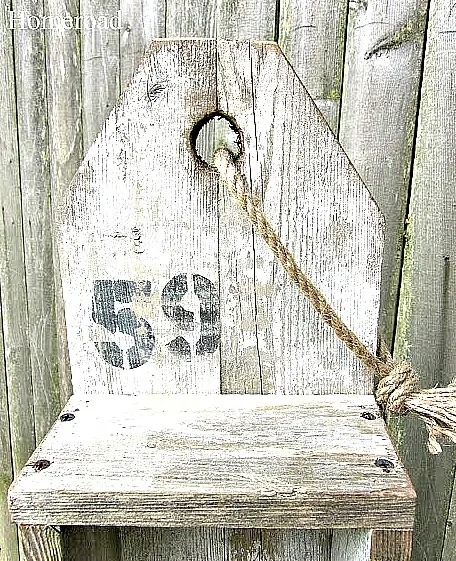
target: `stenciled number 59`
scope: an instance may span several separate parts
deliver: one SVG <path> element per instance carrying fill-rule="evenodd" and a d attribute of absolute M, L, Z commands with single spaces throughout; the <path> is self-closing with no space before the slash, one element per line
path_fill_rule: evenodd
<path fill-rule="evenodd" d="M 153 330 L 147 319 L 137 316 L 130 306 L 136 296 L 146 298 L 151 296 L 151 283 L 147 281 L 109 280 L 95 280 L 94 285 L 92 316 L 94 322 L 102 326 L 113 334 L 112 340 L 95 342 L 95 346 L 105 361 L 113 366 L 124 369 L 133 369 L 145 364 L 151 357 L 157 343 Z M 220 306 L 218 294 L 214 285 L 209 279 L 197 274 L 189 275 L 193 286 L 193 291 L 199 302 L 199 309 L 196 313 L 186 309 L 181 305 L 181 301 L 189 290 L 186 274 L 179 274 L 171 279 L 164 287 L 161 296 L 161 306 L 164 316 L 170 321 L 175 323 L 177 328 L 185 332 L 193 332 L 199 327 L 199 338 L 192 344 L 190 340 L 190 333 L 186 337 L 181 335 L 166 343 L 169 351 L 190 361 L 193 351 L 197 356 L 215 352 L 220 342 Z"/>

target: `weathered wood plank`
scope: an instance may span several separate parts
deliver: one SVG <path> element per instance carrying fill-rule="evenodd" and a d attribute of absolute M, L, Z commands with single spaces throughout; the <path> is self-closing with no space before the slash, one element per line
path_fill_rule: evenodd
<path fill-rule="evenodd" d="M 370 556 L 371 536 L 372 532 L 364 532 L 361 530 L 357 530 L 350 532 L 345 532 L 338 530 L 334 530 L 332 537 L 332 554 L 331 561 L 369 561 L 371 557 Z"/>
<path fill-rule="evenodd" d="M 311 532 L 305 532 L 294 530 L 273 530 L 269 531 L 205 528 L 199 530 L 191 529 L 139 529 L 129 530 L 121 529 L 123 561 L 131 561 L 129 554 L 124 554 L 125 549 L 135 552 L 141 551 L 141 561 L 180 561 L 185 558 L 200 561 L 214 560 L 219 561 L 230 561 L 249 560 L 268 561 L 278 558 L 282 561 L 294 561 L 298 559 L 306 559 L 314 561 L 325 561 L 330 560 L 331 532 L 327 530 Z"/>
<path fill-rule="evenodd" d="M 3 3 L 0 9 L 0 84 L 0 121 L 2 125 L 2 133 L 0 137 L 0 192 L 2 212 L 0 226 L 0 250 L 2 257 L 0 265 L 1 304 L 3 320 L 4 358 L 6 370 L 6 382 L 10 427 L 11 448 L 13 471 L 16 475 L 26 461 L 35 445 L 33 414 L 33 395 L 30 364 L 30 355 L 28 325 L 27 292 L 25 273 L 23 243 L 21 198 L 17 133 L 12 33 L 9 27 L 8 7 Z"/>
<path fill-rule="evenodd" d="M 19 532 L 25 555 L 27 561 L 64 561 L 62 553 L 60 529 L 47 526 L 19 526 Z"/>
<path fill-rule="evenodd" d="M 222 289 L 220 297 L 222 315 L 230 319 L 222 325 L 222 340 L 224 345 L 230 345 L 232 352 L 229 358 L 222 356 L 222 360 L 225 364 L 224 370 L 227 374 L 222 381 L 222 393 L 261 393 L 261 372 L 256 350 L 251 344 L 252 336 L 255 340 L 255 328 L 254 251 L 253 243 L 245 242 L 251 229 L 248 224 L 244 224 L 241 232 L 235 227 L 233 236 L 233 216 L 225 211 L 225 207 L 230 205 L 225 192 L 221 192 L 221 212 L 219 228 L 221 238 L 231 239 L 230 248 L 227 248 L 227 259 L 221 262 L 220 275 L 233 280 L 233 287 L 239 282 L 240 278 L 250 287 L 244 294 Z M 250 39 L 273 40 L 276 34 L 276 0 L 268 0 L 260 2 L 256 0 L 236 0 L 228 2 L 198 1 L 192 0 L 185 2 L 188 13 L 193 14 L 191 18 L 178 17 L 182 9 L 182 2 L 168 0 L 166 30 L 168 36 L 199 36 L 238 39 Z M 223 134 L 216 120 L 212 121 L 201 144 L 201 152 L 207 161 L 211 161 L 211 156 L 216 146 L 222 142 Z M 240 338 L 232 331 L 231 327 L 240 324 L 244 327 Z"/>
<path fill-rule="evenodd" d="M 453 481 L 453 487 L 451 501 L 445 526 L 445 533 L 443 550 L 442 555 L 442 561 L 451 561 L 454 557 L 455 548 L 456 540 L 456 486 Z"/>
<path fill-rule="evenodd" d="M 383 531 L 374 531 L 372 535 L 372 540 L 371 561 L 410 561 L 412 553 L 412 547 L 413 531 L 407 531 L 381 530 Z"/>
<path fill-rule="evenodd" d="M 166 0 L 166 36 L 171 37 L 215 37 L 229 39 L 274 40 L 275 36 L 276 12 L 276 0 L 232 0 L 224 2 L 209 0 L 187 0 L 183 1 L 175 0 Z M 182 13 L 191 14 L 191 17 L 181 17 Z"/>
<path fill-rule="evenodd" d="M 328 530 L 302 531 L 303 530 L 278 530 L 262 531 L 260 544 L 261 560 L 266 561 L 274 559 L 286 561 L 293 561 L 297 559 L 303 559 L 315 561 L 339 561 L 339 557 L 334 557 L 331 552 L 332 546 L 332 531 Z M 351 534 L 352 530 L 343 530 L 343 534 Z M 353 549 L 351 553 L 356 553 Z M 235 561 L 236 557 L 232 559 Z"/>
<path fill-rule="evenodd" d="M 217 198 L 217 178 L 214 172 L 201 171 L 201 164 L 182 140 L 183 128 L 188 136 L 198 117 L 216 109 L 216 89 L 207 91 L 207 83 L 215 84 L 215 43 L 208 46 L 202 41 L 157 43 L 105 127 L 60 206 L 61 256 L 74 387 L 77 392 L 150 393 L 202 392 L 218 393 L 220 384 L 218 343 L 219 315 L 215 285 L 218 281 Z M 87 189 L 87 180 L 94 181 L 95 186 L 110 184 L 110 189 Z M 174 312 L 183 306 L 189 311 L 182 318 Z M 118 316 L 114 302 L 122 303 L 125 310 Z M 199 320 L 202 305 L 208 309 L 205 319 Z M 180 77 L 184 67 L 188 77 L 184 84 Z M 202 182 L 196 187 L 194 178 L 197 173 Z M 121 213 L 112 213 L 113 208 L 123 209 Z M 189 95 L 194 103 L 184 103 Z M 74 213 L 67 212 L 75 202 Z M 190 219 L 191 227 L 182 227 Z"/>
<path fill-rule="evenodd" d="M 385 215 L 386 223 L 382 286 L 382 303 L 380 317 L 382 337 L 391 346 L 396 315 L 405 216 L 410 176 L 412 152 L 420 80 L 424 35 L 428 0 L 407 0 L 400 2 L 385 2 L 381 0 L 373 0 L 368 2 L 354 1 L 349 3 L 349 9 L 340 131 L 340 140 L 342 145 Z"/>
<path fill-rule="evenodd" d="M 46 72 L 44 31 L 32 31 L 17 27 L 14 33 L 18 128 L 19 142 L 23 224 L 29 329 L 29 341 L 31 349 L 31 372 L 32 376 L 35 431 L 37 442 L 44 437 L 64 404 L 61 402 L 55 317 L 55 304 L 50 195 L 49 143 L 48 133 Z M 34 0 L 15 0 L 12 5 L 16 14 L 34 14 L 39 17 L 43 17 L 43 4 Z"/>
<path fill-rule="evenodd" d="M 318 282 L 335 308 L 373 349 L 376 345 L 375 311 L 378 305 L 381 222 L 378 210 L 294 74 L 274 45 L 265 47 L 221 42 L 218 52 L 219 68 L 216 80 L 215 41 L 158 42 L 91 151 L 60 207 L 59 230 L 73 365 L 77 372 L 72 378 L 78 391 L 93 389 L 118 392 L 173 393 L 177 369 L 180 389 L 218 392 L 218 358 L 220 315 L 229 323 L 229 314 L 219 309 L 216 285 L 223 292 L 231 287 L 250 298 L 249 285 L 228 276 L 223 268 L 228 244 L 219 242 L 219 210 L 216 203 L 217 175 L 195 158 L 190 146 L 181 147 L 183 130 L 188 135 L 200 117 L 217 110 L 216 97 L 222 110 L 231 114 L 242 130 L 245 153 L 242 158 L 256 194 L 264 197 L 266 212 L 278 231 L 287 232 L 289 220 L 294 230 L 284 237 L 305 269 Z M 373 380 L 318 318 L 308 304 L 277 268 L 269 248 L 256 240 L 255 268 L 258 328 L 252 346 L 258 349 L 265 393 L 322 393 L 369 392 Z M 139 339 L 134 347 L 119 338 L 134 337 L 115 313 L 116 302 L 126 304 L 128 318 L 136 318 L 154 338 L 153 344 Z M 185 297 L 188 311 L 209 305 L 211 324 L 203 313 L 201 333 L 194 329 L 194 312 L 188 316 L 188 325 L 173 314 L 175 305 Z M 226 213 L 234 215 L 230 236 L 242 238 L 252 248 L 254 238 L 233 206 Z M 328 186 L 318 199 L 307 191 L 318 184 Z M 299 157 L 283 161 L 289 153 L 309 155 L 303 169 Z M 313 131 L 305 136 L 292 134 L 297 125 Z M 253 99 L 245 95 L 245 84 L 254 83 Z M 230 327 L 241 340 L 245 326 L 236 325 Z M 182 88 L 181 72 L 186 63 L 189 77 Z M 231 347 L 222 345 L 224 359 L 231 358 Z M 295 320 L 304 313 L 307 319 L 300 329 Z M 214 86 L 199 97 L 202 83 Z M 196 183 L 205 185 L 198 197 L 194 195 Z M 307 379 L 296 380 L 296 373 L 306 372 Z M 147 98 L 151 81 L 154 85 L 152 99 Z M 142 356 L 122 355 L 121 348 Z M 115 206 L 124 209 L 120 215 L 111 212 Z M 173 252 L 169 254 L 170 235 L 174 241 Z M 192 216 L 191 228 L 181 227 Z M 184 102 L 190 96 L 195 99 L 193 105 Z M 322 328 L 321 338 L 311 335 Z M 182 54 L 176 70 L 176 53 Z M 185 271 L 191 259 L 191 275 Z M 282 137 L 294 139 L 289 146 Z M 169 121 L 169 114 L 182 116 Z M 109 335 L 118 332 L 117 342 Z M 93 324 L 92 334 L 85 326 Z"/>
<path fill-rule="evenodd" d="M 63 561 L 120 561 L 121 549 L 121 545 L 119 535 L 120 532 L 118 528 L 104 527 L 98 527 L 62 526 L 62 547 Z"/>
<path fill-rule="evenodd" d="M 130 561 L 138 559 L 142 561 L 179 561 L 186 559 L 197 561 L 226 561 L 231 558 L 225 555 L 225 530 L 221 528 L 156 528 L 152 529 L 144 528 L 127 529 L 123 527 L 120 531 L 122 546 L 121 561 Z"/>
<path fill-rule="evenodd" d="M 277 34 L 276 25 L 276 0 L 232 0 L 225 2 L 210 0 L 187 0 L 183 2 L 179 0 L 166 0 L 166 37 L 205 37 L 233 39 L 245 39 L 274 40 Z M 202 142 L 201 151 L 206 161 L 210 161 L 215 148 L 223 138 L 223 134 L 219 129 L 215 120 L 206 131 L 206 135 Z M 250 305 L 248 301 L 244 305 L 244 311 L 248 316 Z M 183 9 L 193 16 L 186 18 L 181 17 Z M 234 317 L 238 317 L 239 311 L 233 306 Z"/>
<path fill-rule="evenodd" d="M 86 151 L 95 139 L 116 101 L 120 91 L 120 63 L 119 59 L 120 33 L 118 26 L 121 22 L 121 18 L 119 0 L 80 0 L 80 14 L 85 24 L 81 26 L 81 65 L 82 87 L 82 111 L 84 151 Z M 107 25 L 88 25 L 89 21 L 102 21 L 101 18 L 107 18 Z"/>
<path fill-rule="evenodd" d="M 376 327 L 375 316 L 379 293 L 379 268 L 382 241 L 381 218 L 377 208 L 354 171 L 350 172 L 346 158 L 312 101 L 281 53 L 273 44 L 231 44 L 219 49 L 218 97 L 221 110 L 233 117 L 242 132 L 245 153 L 242 157 L 246 175 L 251 181 L 254 195 L 262 199 L 266 215 L 300 264 L 321 288 L 333 306 L 371 348 L 376 348 Z M 256 307 L 256 348 L 260 360 L 263 393 L 362 393 L 372 391 L 372 378 L 329 329 L 324 326 L 310 305 L 289 281 L 287 275 L 277 263 L 271 251 L 261 239 L 246 237 L 245 221 L 232 201 L 225 213 L 233 216 L 229 239 L 242 238 L 254 247 Z M 230 279 L 224 265 L 230 257 L 230 244 L 222 244 L 220 248 L 221 279 Z M 233 338 L 241 339 L 246 327 L 239 325 L 230 326 Z M 231 285 L 246 291 L 246 283 L 231 279 L 221 290 L 228 290 Z M 222 371 L 222 383 L 231 373 Z M 365 314 L 366 309 L 373 309 L 371 317 Z M 301 130 L 309 131 L 306 135 L 299 134 Z M 322 264 L 332 262 L 330 267 Z"/>
<path fill-rule="evenodd" d="M 99 132 L 107 116 L 117 100 L 120 90 L 120 42 L 125 30 L 109 29 L 105 26 L 89 28 L 82 26 L 81 32 L 70 39 L 80 41 L 76 55 L 81 59 L 76 61 L 68 77 L 75 78 L 75 88 L 80 87 L 82 92 L 70 98 L 75 103 L 69 116 L 75 124 L 79 117 L 76 111 L 81 110 L 81 123 L 77 122 L 77 131 L 75 160 L 70 165 L 73 174 L 81 160 L 82 154 L 81 147 L 85 153 Z M 104 550 L 108 551 L 115 548 L 115 538 L 108 532 L 100 543 L 90 537 L 90 532 L 79 533 L 76 528 L 72 533 L 64 533 L 63 540 L 66 555 L 73 555 L 81 561 L 102 555 Z M 73 2 L 71 7 L 76 15 L 81 15 L 86 21 L 90 18 L 97 20 L 102 17 L 115 18 L 122 6 L 119 0 L 100 1 L 96 0 L 82 0 L 78 2 Z M 118 23 L 122 25 L 123 14 L 120 10 L 120 21 L 112 22 L 116 28 Z M 71 547 L 78 541 L 84 544 L 84 548 Z M 68 183 L 62 186 L 67 188 Z"/>
<path fill-rule="evenodd" d="M 60 191 L 67 188 L 82 159 L 83 153 L 82 139 L 80 33 L 78 29 L 66 30 L 54 27 L 46 31 L 46 49 L 49 132 L 49 145 L 52 201 L 58 201 Z M 56 300 L 57 345 L 59 353 L 59 369 L 62 401 L 66 402 L 72 391 L 72 385 L 69 363 L 63 301 L 61 291 L 60 271 L 57 251 L 54 247 L 54 261 Z M 74 17 L 79 16 L 79 0 L 44 0 L 44 10 L 47 15 L 54 17 L 67 13 Z"/>
<path fill-rule="evenodd" d="M 347 7 L 347 0 L 332 0 L 321 3 L 317 3 L 312 0 L 285 0 L 280 3 L 279 43 L 291 64 L 312 97 L 333 131 L 337 135 L 338 131 L 344 54 Z"/>
<path fill-rule="evenodd" d="M 456 11 L 452 0 L 438 2 L 431 1 L 413 176 L 397 335 L 395 349 L 397 356 L 409 359 L 419 373 L 423 387 L 447 385 L 455 376 L 456 333 L 454 327 L 456 295 L 454 277 L 456 225 L 455 219 L 456 198 L 453 186 L 456 181 L 456 171 L 453 164 L 456 147 L 456 125 L 454 109 L 456 105 L 456 91 L 454 87 L 454 53 L 456 49 Z M 427 454 L 425 430 L 413 419 L 405 419 L 397 428 L 399 449 L 419 493 L 415 529 L 413 559 L 440 560 L 442 554 L 453 556 L 456 546 L 453 533 L 445 534 L 453 483 L 456 454 L 454 447 L 445 447 L 440 457 Z"/>
<path fill-rule="evenodd" d="M 234 3 L 227 4 L 228 10 L 215 15 L 217 21 L 214 20 L 213 4 L 192 1 L 185 3 L 167 0 L 166 5 L 166 35 L 171 36 L 205 36 L 212 37 L 218 35 L 235 38 L 248 37 L 252 34 L 261 39 L 274 37 L 275 3 L 271 0 L 260 3 L 268 13 L 262 13 L 262 20 L 258 19 L 257 15 L 248 19 L 239 15 L 238 6 Z M 175 559 L 173 551 L 185 551 L 188 558 L 199 559 L 201 555 L 214 561 L 221 559 L 238 559 L 240 554 L 244 558 L 245 552 L 251 550 L 254 539 L 250 531 L 243 534 L 244 539 L 228 540 L 226 536 L 228 531 L 220 530 L 217 534 L 218 540 L 224 540 L 226 553 L 213 547 L 216 537 L 205 528 L 186 531 L 182 530 L 173 533 L 173 547 L 168 546 L 162 534 L 160 539 L 164 543 L 151 555 L 148 543 L 159 543 L 155 536 L 146 531 L 141 533 L 143 539 L 139 541 L 137 532 L 127 533 L 123 540 L 125 560 L 146 559 L 146 555 L 150 555 L 149 559 Z M 260 392 L 260 380 L 258 368 L 252 369 L 248 377 L 242 359 L 245 352 L 244 339 L 237 341 L 224 334 L 222 326 L 222 337 L 230 344 L 233 351 L 233 357 L 226 371 L 238 371 L 230 384 L 226 378 L 222 384 L 222 392 Z M 254 320 L 253 292 L 240 302 L 237 294 L 222 294 L 220 305 L 230 307 L 230 324 L 243 317 L 245 324 Z M 204 137 L 199 144 L 202 153 L 208 161 L 221 134 L 213 121 L 206 129 Z M 246 268 L 251 271 L 242 255 L 247 256 L 244 248 L 240 257 L 233 254 L 240 266 L 238 272 L 243 272 Z M 220 232 L 229 227 L 229 220 L 223 214 L 220 218 Z M 182 9 L 187 9 L 186 13 L 192 14 L 191 18 L 181 18 Z M 238 243 L 229 233 L 235 247 Z M 225 195 L 222 197 L 221 205 L 225 204 Z M 236 385 L 235 380 L 242 382 Z"/>
<path fill-rule="evenodd" d="M 4 358 L 3 333 L 1 307 L 1 291 L 0 294 L 0 421 L 1 419 L 0 428 L 0 561 L 19 561 L 17 528 L 11 523 L 10 516 L 8 509 L 7 492 L 13 478 L 13 473 L 11 449 L 10 421 L 9 417 L 7 391 L 7 383 Z"/>
<path fill-rule="evenodd" d="M 155 38 L 165 37 L 165 22 L 166 0 L 144 0 L 140 3 L 135 0 L 120 0 L 120 9 L 122 17 L 122 28 L 120 38 L 120 79 L 122 91 L 129 84 L 134 72 L 144 56 L 146 50 L 151 41 Z"/>
<path fill-rule="evenodd" d="M 58 421 L 34 454 L 9 492 L 12 517 L 18 523 L 113 526 L 209 526 L 285 528 L 340 528 L 409 527 L 413 524 L 414 492 L 389 440 L 373 396 L 315 396 L 239 395 L 195 396 L 179 395 L 113 396 L 82 395 L 71 398 L 63 413 L 74 415 L 73 419 Z M 387 471 L 376 464 L 379 457 L 393 462 Z M 365 412 L 373 413 L 374 419 L 365 419 Z M 36 468 L 40 461 L 48 464 L 42 469 Z"/>

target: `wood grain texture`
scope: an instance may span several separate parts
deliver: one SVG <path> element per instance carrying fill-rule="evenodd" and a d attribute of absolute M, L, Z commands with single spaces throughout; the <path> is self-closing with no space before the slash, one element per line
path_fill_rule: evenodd
<path fill-rule="evenodd" d="M 381 530 L 383 531 L 374 531 L 372 535 L 372 540 L 371 561 L 410 561 L 412 553 L 412 549 L 413 531 L 407 531 Z"/>
<path fill-rule="evenodd" d="M 10 419 L 9 418 L 7 388 L 7 382 L 4 358 L 3 331 L 3 324 L 1 310 L 1 291 L 0 294 L 0 561 L 19 561 L 18 541 L 17 531 L 15 526 L 11 522 L 7 501 L 7 491 L 13 479 L 13 472 L 11 450 Z"/>
<path fill-rule="evenodd" d="M 105 28 L 109 26 L 95 26 L 82 25 L 81 30 L 81 54 L 82 100 L 83 133 L 84 151 L 91 145 L 118 97 L 120 90 L 120 63 L 119 59 L 120 33 L 115 24 L 113 29 Z M 98 21 L 102 18 L 108 18 L 108 22 L 119 13 L 120 5 L 118 0 L 80 0 L 80 15 L 86 22 L 90 20 Z"/>
<path fill-rule="evenodd" d="M 332 552 L 331 561 L 370 561 L 370 556 L 371 536 L 372 532 L 364 532 L 360 530 L 354 531 L 350 533 L 338 530 L 334 530 L 332 538 Z"/>
<path fill-rule="evenodd" d="M 444 544 L 442 554 L 442 561 L 452 561 L 454 555 L 456 539 L 456 489 L 453 481 L 453 487 L 451 501 L 447 519 L 445 525 L 445 533 Z"/>
<path fill-rule="evenodd" d="M 75 419 L 64 422 L 58 421 L 34 454 L 10 491 L 11 514 L 17 523 L 61 525 L 90 524 L 100 526 L 206 526 L 290 528 L 410 527 L 413 523 L 414 493 L 389 440 L 379 411 L 372 396 L 263 396 L 255 395 L 183 396 L 88 396 L 72 397 L 64 413 L 74 413 Z M 390 460 L 395 467 L 387 472 L 375 464 L 380 457 Z M 36 465 L 42 459 L 51 463 L 46 469 L 37 470 Z M 377 418 L 370 420 L 362 417 L 367 411 Z"/>
<path fill-rule="evenodd" d="M 340 104 L 344 58 L 347 9 L 347 0 L 334 0 L 318 3 L 311 0 L 285 0 L 280 3 L 279 44 L 298 75 L 335 134 L 338 134 Z"/>
<path fill-rule="evenodd" d="M 165 33 L 165 24 L 166 0 L 143 0 L 139 2 L 135 0 L 120 0 L 119 6 L 122 18 L 122 29 L 120 33 L 120 78 L 122 91 L 129 84 L 134 72 L 143 58 L 147 48 L 151 41 L 155 38 L 164 37 Z"/>
<path fill-rule="evenodd" d="M 222 335 L 225 344 L 230 346 L 232 350 L 229 357 L 221 356 L 227 376 L 222 381 L 222 393 L 260 393 L 262 384 L 258 352 L 250 343 L 255 337 L 255 308 L 254 247 L 245 240 L 251 236 L 251 227 L 245 222 L 239 236 L 239 228 L 233 228 L 237 216 L 229 212 L 231 205 L 226 193 L 221 193 L 219 230 L 221 239 L 230 239 L 231 243 L 226 249 L 226 258 L 221 265 L 220 274 L 234 280 L 239 276 L 248 288 L 243 295 L 232 288 L 237 282 L 226 290 L 221 290 L 220 299 L 224 314 L 227 320 L 222 326 Z M 276 33 L 276 0 L 207 0 L 203 2 L 199 0 L 187 0 L 183 5 L 193 17 L 181 19 L 182 1 L 168 0 L 166 32 L 168 37 L 204 37 L 216 37 L 230 39 L 250 39 L 273 40 Z M 210 162 L 215 146 L 224 143 L 223 134 L 216 120 L 212 121 L 202 142 L 201 152 L 206 160 Z M 230 328 L 236 325 L 242 325 L 242 334 L 236 333 Z"/>
<path fill-rule="evenodd" d="M 166 37 L 207 37 L 243 40 L 242 39 L 274 40 L 277 34 L 276 23 L 277 1 L 273 0 L 188 0 L 183 2 L 176 0 L 166 0 Z M 210 162 L 216 147 L 225 145 L 223 132 L 218 125 L 217 121 L 212 121 L 207 128 L 201 143 L 201 152 L 204 160 Z M 180 17 L 183 9 L 192 16 L 187 18 Z M 247 306 L 245 310 L 247 316 L 250 312 Z"/>
<path fill-rule="evenodd" d="M 455 220 L 456 196 L 452 186 L 456 180 L 456 172 L 452 163 L 456 147 L 456 125 L 454 111 L 456 103 L 456 91 L 454 87 L 454 52 L 456 48 L 456 14 L 453 1 L 430 2 L 429 20 L 412 187 L 396 346 L 396 356 L 408 358 L 419 373 L 423 387 L 447 385 L 455 376 L 456 337 L 454 327 L 455 304 L 456 298 L 454 277 L 456 224 Z M 454 556 L 455 544 L 450 533 L 446 534 L 446 523 L 449 511 L 456 456 L 454 447 L 446 447 L 439 457 L 430 456 L 426 449 L 426 433 L 413 419 L 407 419 L 397 427 L 397 443 L 419 493 L 412 560 L 440 561 L 443 550 L 448 559 Z"/>
<path fill-rule="evenodd" d="M 225 550 L 226 544 L 225 535 L 227 531 L 221 528 L 202 528 L 198 529 L 190 528 L 137 528 L 131 529 L 121 528 L 120 533 L 122 545 L 121 552 L 121 561 L 131 561 L 137 559 L 143 561 L 180 561 L 184 559 L 191 559 L 197 561 L 224 561 L 229 558 Z"/>
<path fill-rule="evenodd" d="M 19 526 L 19 532 L 22 544 L 27 561 L 64 561 L 62 553 L 60 529 L 46 526 L 24 526 Z"/>
<path fill-rule="evenodd" d="M 121 545 L 118 528 L 100 527 L 62 526 L 62 555 L 64 561 L 120 561 L 121 549 Z"/>
<path fill-rule="evenodd" d="M 219 50 L 218 86 L 220 107 L 236 121 L 242 133 L 245 153 L 242 157 L 245 173 L 252 183 L 253 194 L 262 200 L 265 213 L 300 265 L 317 284 L 338 312 L 371 348 L 375 348 L 376 324 L 360 310 L 371 308 L 376 313 L 382 232 L 380 214 L 305 90 L 279 50 L 273 44 L 253 45 L 239 43 Z M 242 238 L 254 246 L 255 257 L 256 335 L 263 393 L 369 393 L 373 380 L 320 320 L 304 297 L 298 293 L 261 239 L 254 237 L 251 243 L 240 228 L 246 225 L 239 219 L 240 226 L 230 228 L 230 239 Z M 242 292 L 244 283 L 229 276 L 225 268 L 230 249 L 229 244 L 220 244 L 221 291 L 238 286 Z M 235 339 L 241 340 L 243 326 L 238 324 L 229 328 Z M 234 218 L 239 212 L 232 202 L 225 212 Z M 298 133 L 303 130 L 309 131 L 304 135 Z M 247 268 L 243 273 L 251 276 Z"/>
<path fill-rule="evenodd" d="M 200 100 L 199 93 L 208 82 L 215 84 L 215 44 L 202 49 L 200 41 L 186 43 L 157 43 L 141 68 L 89 154 L 60 208 L 62 241 L 61 250 L 69 338 L 75 390 L 117 393 L 169 393 L 197 391 L 219 393 L 219 352 L 195 352 L 202 331 L 196 326 L 173 320 L 173 299 L 188 294 L 190 311 L 196 299 L 194 283 L 207 278 L 207 289 L 218 280 L 217 199 L 217 183 L 214 171 L 200 173 L 201 164 L 194 157 L 182 135 L 184 129 L 186 137 L 200 116 L 215 109 L 215 88 Z M 92 318 L 92 300 L 97 279 L 112 279 L 118 283 L 102 288 L 125 303 L 130 299 L 132 312 L 124 312 L 124 331 L 118 330 L 116 348 L 130 350 L 132 338 L 136 343 L 131 354 L 125 353 L 122 368 L 115 366 L 117 358 L 113 356 L 108 364 L 94 342 L 112 341 L 110 319 L 101 307 L 96 324 Z M 79 314 L 81 304 L 88 314 L 79 327 L 69 318 Z M 86 273 L 71 271 L 73 259 L 74 254 Z M 87 180 L 99 185 L 107 183 L 112 187 L 100 190 L 88 188 Z M 188 360 L 187 348 L 178 346 L 184 335 L 189 346 L 192 360 Z M 156 188 L 159 178 L 166 179 L 169 189 Z M 90 215 L 95 218 L 97 232 L 86 222 Z M 215 316 L 208 328 L 217 328 L 218 320 Z M 179 77 L 184 68 L 188 77 L 184 83 Z M 134 291 L 126 280 L 138 281 Z M 197 186 L 193 178 L 196 174 L 203 180 Z M 122 212 L 104 212 L 117 206 Z M 77 205 L 69 212 L 69 205 L 71 200 Z M 130 327 L 142 331 L 129 334 Z M 208 68 L 208 74 L 203 74 L 200 68 Z M 184 102 L 190 95 L 194 103 Z M 176 58 L 181 51 L 182 55 L 176 65 Z M 168 306 L 166 315 L 161 306 Z M 99 149 L 105 156 L 98 158 Z M 169 251 L 171 239 L 174 251 Z"/>
<path fill-rule="evenodd" d="M 185 0 L 184 2 L 176 0 L 166 0 L 166 36 L 171 37 L 215 37 L 229 39 L 273 40 L 275 36 L 276 0 L 206 0 L 202 1 L 194 0 Z M 182 13 L 191 14 L 191 17 L 181 18 Z"/>
<path fill-rule="evenodd" d="M 82 150 L 86 152 L 99 132 L 107 116 L 116 102 L 120 92 L 121 70 L 120 46 L 121 40 L 125 40 L 124 30 L 108 29 L 104 26 L 88 29 L 83 25 L 79 35 L 74 38 L 80 41 L 80 67 L 75 70 L 75 74 L 80 80 L 81 94 L 74 101 L 81 104 L 81 123 L 77 123 L 81 128 L 78 132 L 77 142 L 82 142 Z M 91 534 L 90 530 L 79 533 L 76 528 L 73 532 L 65 533 L 62 538 L 65 557 L 69 556 L 82 561 L 104 555 L 102 551 L 110 551 L 116 548 L 116 537 L 109 532 Z M 123 24 L 122 19 L 121 4 L 119 0 L 82 0 L 74 7 L 84 19 L 116 18 L 120 11 L 120 21 L 115 23 Z M 71 119 L 80 118 L 75 114 L 71 114 Z M 77 170 L 72 166 L 73 173 Z M 82 131 L 82 138 L 78 135 Z"/>
<path fill-rule="evenodd" d="M 51 173 L 51 198 L 53 203 L 58 200 L 60 191 L 67 188 L 82 159 L 83 154 L 81 104 L 81 87 L 80 34 L 79 30 L 65 30 L 54 28 L 46 31 L 46 55 L 48 98 L 49 138 L 50 169 Z M 72 392 L 72 386 L 67 345 L 66 326 L 62 296 L 58 254 L 54 246 L 54 264 L 56 295 L 57 346 L 59 354 L 59 366 L 61 399 L 64 404 Z M 79 14 L 79 0 L 44 0 L 44 12 L 50 16 L 60 16 L 66 12 L 76 18 Z"/>
<path fill-rule="evenodd" d="M 382 337 L 391 346 L 396 314 L 405 216 L 407 203 L 420 76 L 428 0 L 408 0 L 401 2 L 385 2 L 381 0 L 374 0 L 369 2 L 355 1 L 350 3 L 348 23 L 340 129 L 340 142 L 381 208 L 386 218 L 386 236 L 383 266 L 382 291 L 382 302 L 380 318 Z"/>
<path fill-rule="evenodd" d="M 0 137 L 0 196 L 1 200 L 0 247 L 1 252 L 0 269 L 1 302 L 3 326 L 4 358 L 9 417 L 13 474 L 18 473 L 35 447 L 35 439 L 33 417 L 33 397 L 28 326 L 27 291 L 24 261 L 21 199 L 15 94 L 13 42 L 7 15 L 7 7 L 3 3 L 0 9 L 0 60 L 4 61 L 0 66 L 0 119 L 3 128 Z"/>
<path fill-rule="evenodd" d="M 31 350 L 31 373 L 32 377 L 35 433 L 38 442 L 43 438 L 54 421 L 64 402 L 61 402 L 55 312 L 55 301 L 50 188 L 49 145 L 47 111 L 47 95 L 44 30 L 32 33 L 27 28 L 15 30 L 14 41 L 15 48 L 16 94 L 19 145 L 21 150 L 20 162 L 23 226 L 29 331 L 28 337 Z M 17 0 L 12 4 L 15 12 L 43 15 L 43 3 L 35 0 Z"/>
<path fill-rule="evenodd" d="M 297 530 L 273 530 L 267 531 L 212 528 L 192 529 L 120 529 L 122 544 L 122 561 L 131 561 L 133 554 L 143 561 L 180 561 L 184 559 L 203 561 L 210 559 L 216 561 L 269 561 L 273 559 L 284 561 L 294 561 L 298 559 L 308 559 L 314 561 L 326 561 L 331 559 L 331 532 L 327 530 L 308 532 Z"/>

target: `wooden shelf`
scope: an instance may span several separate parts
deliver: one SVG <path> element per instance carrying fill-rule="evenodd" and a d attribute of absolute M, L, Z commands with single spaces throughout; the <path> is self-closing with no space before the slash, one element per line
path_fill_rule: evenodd
<path fill-rule="evenodd" d="M 124 396 L 79 395 L 71 398 L 63 412 L 75 415 L 73 420 L 58 420 L 10 489 L 9 500 L 13 521 L 22 524 L 52 525 L 143 526 L 175 527 L 207 526 L 283 528 L 413 528 L 415 495 L 410 482 L 393 449 L 373 397 L 364 395 L 299 396 L 221 395 L 158 395 Z M 389 469 L 379 466 L 378 458 L 389 460 L 395 466 Z"/>

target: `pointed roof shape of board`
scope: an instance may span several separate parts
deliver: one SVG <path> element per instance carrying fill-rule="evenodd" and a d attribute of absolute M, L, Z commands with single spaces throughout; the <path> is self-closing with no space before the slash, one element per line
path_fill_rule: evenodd
<path fill-rule="evenodd" d="M 239 164 L 277 232 L 341 317 L 374 350 L 376 345 L 384 224 L 378 208 L 308 94 L 276 44 L 203 39 L 155 41 L 104 126 L 67 191 L 59 195 L 56 216 L 73 385 L 76 392 L 129 393 L 371 393 L 372 379 L 322 322 L 282 270 L 271 253 L 220 186 L 218 172 L 200 160 L 194 149 L 195 128 L 211 114 L 225 114 L 239 130 L 241 141 Z"/>

